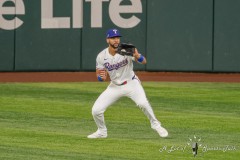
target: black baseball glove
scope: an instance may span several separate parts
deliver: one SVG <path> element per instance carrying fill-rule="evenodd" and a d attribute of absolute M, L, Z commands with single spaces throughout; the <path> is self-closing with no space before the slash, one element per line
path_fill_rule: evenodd
<path fill-rule="evenodd" d="M 119 44 L 119 45 L 116 51 L 116 52 L 121 55 L 123 56 L 127 55 L 125 56 L 133 56 L 134 52 L 135 52 L 135 48 L 136 48 L 133 44 L 127 43 L 123 43 Z"/>

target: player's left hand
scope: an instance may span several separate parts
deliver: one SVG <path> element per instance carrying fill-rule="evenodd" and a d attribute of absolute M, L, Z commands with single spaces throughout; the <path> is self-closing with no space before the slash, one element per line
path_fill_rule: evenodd
<path fill-rule="evenodd" d="M 135 59 L 139 59 L 141 55 L 141 53 L 140 55 L 137 49 L 138 48 L 135 48 L 135 52 L 133 53 L 133 57 L 135 57 Z"/>
<path fill-rule="evenodd" d="M 134 57 L 136 61 L 142 64 L 146 64 L 147 62 L 145 57 L 138 52 L 137 48 L 135 48 L 135 52 L 133 53 L 133 57 Z"/>

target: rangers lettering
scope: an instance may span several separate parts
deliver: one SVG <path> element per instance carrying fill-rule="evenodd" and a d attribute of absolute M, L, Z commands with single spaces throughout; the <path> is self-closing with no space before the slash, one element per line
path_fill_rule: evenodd
<path fill-rule="evenodd" d="M 111 71 L 115 69 L 116 70 L 117 70 L 122 67 L 127 65 L 128 64 L 128 60 L 126 59 L 116 64 L 112 64 L 112 65 L 108 62 L 104 64 L 105 68 L 109 71 Z"/>

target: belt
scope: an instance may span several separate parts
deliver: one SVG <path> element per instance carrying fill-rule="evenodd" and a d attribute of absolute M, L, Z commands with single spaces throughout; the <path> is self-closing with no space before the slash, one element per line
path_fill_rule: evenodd
<path fill-rule="evenodd" d="M 122 82 L 124 83 L 119 84 L 119 86 L 127 84 L 127 81 Z"/>
<path fill-rule="evenodd" d="M 128 84 L 127 83 L 127 81 L 124 81 L 124 82 L 120 84 L 115 84 L 119 86 L 120 86 Z M 132 78 L 132 81 L 135 77 L 135 74 Z"/>

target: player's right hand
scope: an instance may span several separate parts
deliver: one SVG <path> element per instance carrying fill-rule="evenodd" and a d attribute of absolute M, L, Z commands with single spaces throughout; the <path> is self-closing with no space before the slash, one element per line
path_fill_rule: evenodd
<path fill-rule="evenodd" d="M 104 68 L 103 69 L 96 69 L 96 75 L 97 75 L 97 77 L 100 77 L 100 81 L 106 81 L 107 80 L 107 71 Z M 98 79 L 99 79 L 99 78 Z"/>
<path fill-rule="evenodd" d="M 103 80 L 104 82 L 107 78 L 107 74 L 106 70 L 100 70 L 99 74 Z"/>

